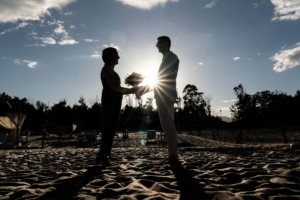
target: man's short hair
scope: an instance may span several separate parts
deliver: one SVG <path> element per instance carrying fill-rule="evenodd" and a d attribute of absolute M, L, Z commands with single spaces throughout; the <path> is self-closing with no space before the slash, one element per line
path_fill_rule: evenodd
<path fill-rule="evenodd" d="M 112 59 L 115 54 L 117 51 L 116 49 L 112 47 L 107 47 L 109 48 L 105 48 L 102 52 L 102 59 L 105 64 L 106 65 L 112 64 L 111 63 Z"/>
<path fill-rule="evenodd" d="M 169 44 L 169 47 L 171 47 L 171 39 L 167 36 L 161 36 L 156 39 L 164 42 L 165 42 Z"/>

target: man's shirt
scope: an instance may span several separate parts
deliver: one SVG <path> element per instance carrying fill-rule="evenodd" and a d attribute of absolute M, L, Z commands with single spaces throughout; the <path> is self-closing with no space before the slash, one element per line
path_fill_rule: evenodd
<path fill-rule="evenodd" d="M 176 84 L 176 80 L 179 67 L 179 60 L 177 56 L 171 51 L 167 52 L 169 53 L 164 54 L 162 62 L 159 68 L 156 85 L 154 89 L 154 98 L 156 98 L 159 96 L 164 95 L 168 96 L 173 99 L 177 98 Z"/>

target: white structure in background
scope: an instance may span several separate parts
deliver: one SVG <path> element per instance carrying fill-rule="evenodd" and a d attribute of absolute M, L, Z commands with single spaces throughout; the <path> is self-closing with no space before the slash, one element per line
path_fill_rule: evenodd
<path fill-rule="evenodd" d="M 5 130 L 0 130 L 0 148 L 14 148 L 17 144 L 16 138 L 17 140 L 18 124 L 19 126 L 19 137 L 20 135 L 20 131 L 24 122 L 26 115 L 27 114 L 19 113 L 7 113 L 7 116 L 0 116 L 0 127 Z M 20 114 L 20 119 L 19 117 Z"/>

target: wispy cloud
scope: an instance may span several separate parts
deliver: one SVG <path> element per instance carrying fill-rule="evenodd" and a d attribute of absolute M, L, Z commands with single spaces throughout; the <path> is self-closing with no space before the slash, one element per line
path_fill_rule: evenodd
<path fill-rule="evenodd" d="M 253 3 L 254 8 L 257 8 L 258 7 L 258 3 Z"/>
<path fill-rule="evenodd" d="M 7 59 L 7 57 L 2 57 L 2 59 Z"/>
<path fill-rule="evenodd" d="M 236 57 L 232 59 L 235 61 L 241 59 L 240 57 Z"/>
<path fill-rule="evenodd" d="M 55 18 L 53 22 L 47 21 L 47 24 L 50 25 L 55 25 L 56 23 L 56 21 Z"/>
<path fill-rule="evenodd" d="M 153 8 L 154 7 L 158 5 L 160 5 L 164 6 L 167 2 L 177 2 L 180 0 L 115 0 L 121 2 L 126 5 L 132 6 L 140 9 L 144 9 L 148 10 Z"/>
<path fill-rule="evenodd" d="M 35 68 L 35 67 L 37 64 L 37 62 L 35 61 L 23 60 L 24 63 L 27 63 L 27 66 L 30 68 Z"/>
<path fill-rule="evenodd" d="M 19 59 L 15 59 L 14 62 L 16 64 L 21 64 L 21 61 Z"/>
<path fill-rule="evenodd" d="M 98 58 L 102 55 L 98 54 L 100 53 L 96 51 L 93 53 L 96 53 L 90 56 L 90 57 L 94 58 Z"/>
<path fill-rule="evenodd" d="M 83 39 L 83 41 L 88 42 L 93 42 L 93 40 L 91 39 Z"/>
<path fill-rule="evenodd" d="M 54 29 L 54 32 L 59 35 L 60 34 L 68 35 L 68 34 L 64 28 L 63 23 L 65 22 L 61 21 L 57 21 L 56 25 L 58 26 L 58 27 Z"/>
<path fill-rule="evenodd" d="M 56 44 L 56 40 L 51 37 L 40 37 L 36 36 L 39 35 L 35 32 L 31 32 L 33 33 L 29 33 L 28 35 L 32 35 L 33 37 L 33 39 L 38 40 L 42 40 L 42 43 L 44 44 L 36 44 L 24 45 L 27 46 L 43 46 L 41 47 L 48 46 L 45 44 L 52 44 L 52 45 Z"/>
<path fill-rule="evenodd" d="M 16 64 L 22 65 L 22 63 L 26 63 L 29 68 L 36 68 L 34 67 L 38 64 L 37 63 L 36 61 L 22 60 L 22 61 L 18 59 L 15 59 L 14 62 Z"/>
<path fill-rule="evenodd" d="M 282 50 L 278 53 L 277 53 L 272 57 L 270 58 L 271 60 L 276 62 L 274 65 L 274 66 L 273 70 L 277 72 L 282 72 L 288 69 L 294 68 L 295 67 L 299 65 L 300 59 L 300 42 L 298 43 L 296 43 L 293 47 L 283 50 Z"/>
<path fill-rule="evenodd" d="M 76 28 L 73 24 L 72 26 L 71 24 L 70 29 L 75 29 Z"/>
<path fill-rule="evenodd" d="M 220 101 L 226 103 L 230 102 L 234 102 L 238 100 L 222 100 L 224 101 Z"/>
<path fill-rule="evenodd" d="M 36 0 L 1 0 L 0 3 L 0 23 L 15 22 L 19 20 L 27 21 L 28 20 L 41 20 L 46 15 L 50 15 L 49 9 L 56 9 L 60 10 L 65 6 L 71 3 L 77 1 L 75 0 L 42 0 L 44 1 Z"/>
<path fill-rule="evenodd" d="M 216 0 L 214 0 L 210 3 L 208 4 L 203 8 L 211 8 L 215 6 L 216 4 Z"/>
<path fill-rule="evenodd" d="M 104 44 L 101 46 L 107 48 L 108 47 L 112 47 L 118 50 L 121 50 L 119 47 L 114 45 L 115 44 L 111 44 L 109 45 Z"/>
<path fill-rule="evenodd" d="M 79 43 L 73 39 L 69 38 L 62 38 L 60 42 L 58 42 L 58 44 L 63 45 L 71 45 Z"/>
<path fill-rule="evenodd" d="M 53 38 L 49 37 L 43 37 L 39 38 L 41 39 L 43 43 L 48 44 L 56 44 L 56 42 Z"/>
<path fill-rule="evenodd" d="M 45 44 L 32 44 L 28 45 L 24 45 L 27 46 L 33 46 L 40 47 L 38 46 L 43 47 L 48 46 Z"/>
<path fill-rule="evenodd" d="M 102 55 L 96 54 L 92 55 L 89 57 L 97 58 L 101 56 Z"/>
<path fill-rule="evenodd" d="M 37 33 L 33 31 L 33 32 L 27 34 L 30 35 L 37 35 L 39 33 Z"/>
<path fill-rule="evenodd" d="M 14 31 L 24 27 L 30 24 L 26 22 L 23 22 L 18 25 L 18 26 L 5 30 L 2 32 L 0 34 L 3 35 L 8 32 Z"/>
<path fill-rule="evenodd" d="M 261 53 L 258 53 L 258 55 L 261 55 Z"/>
<path fill-rule="evenodd" d="M 72 15 L 74 13 L 72 12 L 68 12 L 64 13 L 65 16 Z"/>
<path fill-rule="evenodd" d="M 58 43 L 58 44 L 63 45 L 71 45 L 79 43 L 73 39 L 69 36 L 67 31 L 64 28 L 63 21 L 57 21 L 56 24 L 58 27 L 54 29 L 54 33 L 56 33 L 58 35 L 62 35 L 61 41 L 59 42 Z"/>
<path fill-rule="evenodd" d="M 271 3 L 275 6 L 274 11 L 275 16 L 272 19 L 272 21 L 277 20 L 296 20 L 300 19 L 300 1 L 298 0 L 271 0 Z"/>

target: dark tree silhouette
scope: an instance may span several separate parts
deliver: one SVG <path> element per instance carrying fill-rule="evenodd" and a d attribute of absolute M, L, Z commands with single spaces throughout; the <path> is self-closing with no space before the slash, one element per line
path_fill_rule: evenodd
<path fill-rule="evenodd" d="M 16 97 L 13 98 L 3 92 L 0 97 L 1 102 L 7 101 L 11 104 L 13 108 L 5 107 L 5 109 L 0 109 L 1 115 L 6 115 L 7 112 L 14 112 L 18 111 L 18 106 L 21 101 L 21 112 L 25 112 L 27 116 L 23 125 L 23 129 L 29 129 L 35 131 L 41 131 L 42 125 L 45 120 L 47 120 L 57 126 L 76 124 L 84 130 L 101 130 L 101 107 L 100 98 L 96 97 L 89 100 L 89 106 L 88 106 L 84 97 L 80 96 L 76 104 L 72 106 L 68 105 L 67 100 L 63 99 L 58 102 L 50 106 L 40 101 L 29 103 L 26 98 L 20 99 Z M 199 93 L 197 87 L 189 84 L 185 88 L 183 92 L 185 94 L 183 98 L 179 96 L 176 100 L 175 107 L 175 120 L 176 124 L 181 126 L 192 123 L 195 125 L 205 124 L 206 127 L 213 126 L 219 119 L 210 115 L 210 99 Z M 160 129 L 160 121 L 158 113 L 154 108 L 153 102 L 153 98 L 149 97 L 144 100 L 136 101 L 136 107 L 133 107 L 133 95 L 125 97 L 127 104 L 122 110 L 118 130 L 122 130 L 126 129 L 131 131 L 135 131 L 151 129 Z"/>
<path fill-rule="evenodd" d="M 249 128 L 257 128 L 276 127 L 282 129 L 283 139 L 285 143 L 287 143 L 287 139 L 285 131 L 285 126 L 299 126 L 299 121 L 300 117 L 296 113 L 300 112 L 299 105 L 300 93 L 298 90 L 294 97 L 283 92 L 275 91 L 274 92 L 266 91 L 258 92 L 252 95 L 247 94 L 242 84 L 241 84 L 234 88 L 234 92 L 237 97 L 237 100 L 234 105 L 231 106 L 230 110 L 231 110 L 234 122 L 240 126 L 238 127 Z"/>
<path fill-rule="evenodd" d="M 183 97 L 184 109 L 195 117 L 202 116 L 202 117 L 206 116 L 210 116 L 211 114 L 210 106 L 210 102 L 206 101 L 203 97 L 203 93 L 198 92 L 198 90 L 196 86 L 188 84 L 184 89 L 183 91 L 184 95 Z"/>

